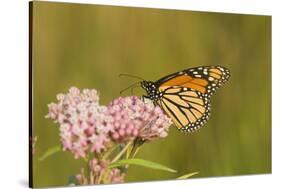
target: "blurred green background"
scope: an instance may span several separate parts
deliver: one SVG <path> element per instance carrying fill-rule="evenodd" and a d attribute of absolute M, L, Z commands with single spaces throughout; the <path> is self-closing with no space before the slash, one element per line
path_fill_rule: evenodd
<path fill-rule="evenodd" d="M 119 73 L 127 73 L 135 75 L 154 81 L 168 74 L 195 66 L 206 65 L 222 65 L 230 69 L 232 75 L 230 81 L 213 96 L 211 118 L 200 131 L 192 134 L 183 134 L 172 127 L 168 137 L 145 145 L 141 150 L 137 157 L 157 162 L 177 170 L 176 174 L 159 171 L 135 166 L 131 166 L 126 178 L 126 182 L 172 179 L 187 173 L 197 171 L 201 172 L 196 177 L 226 176 L 233 175 L 271 173 L 271 17 L 265 16 L 231 14 L 137 8 L 40 2 L 35 2 L 33 9 L 33 47 L 32 51 L 33 75 L 33 135 L 39 137 L 36 146 L 36 154 L 33 160 L 34 180 L 34 187 L 66 185 L 68 176 L 78 173 L 80 168 L 84 164 L 83 160 L 75 160 L 69 152 L 58 153 L 41 162 L 37 160 L 47 149 L 59 143 L 58 126 L 44 117 L 48 113 L 47 104 L 56 100 L 56 93 L 66 92 L 72 85 L 81 88 L 95 88 L 100 92 L 102 104 L 107 104 L 113 99 L 119 96 L 119 91 L 136 81 L 130 78 L 118 78 Z M 138 95 L 144 94 L 144 90 L 135 90 Z"/>

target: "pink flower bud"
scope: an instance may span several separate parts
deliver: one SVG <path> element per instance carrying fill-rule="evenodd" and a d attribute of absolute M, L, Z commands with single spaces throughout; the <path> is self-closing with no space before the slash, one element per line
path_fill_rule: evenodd
<path fill-rule="evenodd" d="M 112 139 L 118 140 L 119 138 L 119 134 L 116 132 L 114 132 L 112 136 L 114 138 Z"/>
<path fill-rule="evenodd" d="M 124 129 L 120 129 L 119 132 L 119 134 L 121 137 L 125 135 L 125 130 Z"/>

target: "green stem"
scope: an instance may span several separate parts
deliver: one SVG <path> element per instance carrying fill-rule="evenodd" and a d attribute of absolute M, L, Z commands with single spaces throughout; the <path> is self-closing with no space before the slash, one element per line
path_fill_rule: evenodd
<path fill-rule="evenodd" d="M 115 158 L 110 162 L 113 163 L 120 159 L 120 158 L 126 151 L 133 142 L 134 141 L 129 141 L 126 145 L 119 153 L 120 154 L 117 154 Z"/>
<path fill-rule="evenodd" d="M 138 138 L 136 139 L 135 140 L 133 146 L 130 153 L 129 158 L 134 158 L 137 153 L 142 145 L 143 145 L 145 141 L 139 138 Z"/>
<path fill-rule="evenodd" d="M 132 147 L 129 149 L 127 151 L 126 159 L 130 159 L 135 157 L 140 148 L 145 141 L 139 138 L 136 138 L 133 143 Z M 123 172 L 127 172 L 127 171 L 129 167 L 129 165 L 128 164 L 124 166 L 124 168 Z"/>
<path fill-rule="evenodd" d="M 136 148 L 133 154 L 132 153 L 130 158 L 134 158 L 139 150 L 140 150 L 140 146 L 136 147 Z"/>
<path fill-rule="evenodd" d="M 108 180 L 108 175 L 110 171 L 111 170 L 107 168 L 102 175 L 100 175 L 98 182 L 100 184 L 102 180 L 104 185 L 105 184 L 109 183 Z"/>
<path fill-rule="evenodd" d="M 114 146 L 105 153 L 102 158 L 103 160 L 107 159 L 118 146 L 119 145 L 116 145 Z"/>

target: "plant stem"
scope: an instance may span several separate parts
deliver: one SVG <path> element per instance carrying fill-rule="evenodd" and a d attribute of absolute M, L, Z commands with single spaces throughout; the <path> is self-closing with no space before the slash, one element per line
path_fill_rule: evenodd
<path fill-rule="evenodd" d="M 111 154 L 118 146 L 119 145 L 116 145 L 114 146 L 106 152 L 102 158 L 103 160 L 108 158 Z"/>
<path fill-rule="evenodd" d="M 143 145 L 145 141 L 141 140 L 143 139 L 137 138 L 134 140 L 133 146 L 130 153 L 129 158 L 134 158 L 137 153 L 142 145 Z"/>
<path fill-rule="evenodd" d="M 140 148 L 140 146 L 139 146 L 136 148 L 135 149 L 133 155 L 132 153 L 130 158 L 134 158 L 139 150 Z"/>
<path fill-rule="evenodd" d="M 119 160 L 120 157 L 125 153 L 128 148 L 133 142 L 134 141 L 129 141 L 126 145 L 119 153 L 120 154 L 116 154 L 118 155 L 110 162 L 112 163 L 117 162 L 115 161 Z"/>
<path fill-rule="evenodd" d="M 93 171 L 90 171 L 89 182 L 91 184 L 95 184 L 94 181 L 94 176 L 92 172 Z"/>
<path fill-rule="evenodd" d="M 127 159 L 134 158 L 142 145 L 145 141 L 141 140 L 143 139 L 137 138 L 133 141 L 133 144 L 130 149 L 127 150 L 126 160 Z M 122 171 L 126 172 L 128 170 L 129 166 L 128 164 L 124 166 L 124 170 Z"/>

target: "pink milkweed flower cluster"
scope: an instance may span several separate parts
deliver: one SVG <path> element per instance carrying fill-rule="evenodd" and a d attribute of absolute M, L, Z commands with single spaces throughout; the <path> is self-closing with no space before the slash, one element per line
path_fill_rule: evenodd
<path fill-rule="evenodd" d="M 48 115 L 45 117 L 55 120 L 60 126 L 60 136 L 64 151 L 65 150 L 69 150 L 76 156 L 74 158 L 85 157 L 87 151 L 99 153 L 106 148 L 106 144 L 111 140 L 108 138 L 108 134 L 112 127 L 113 126 L 106 124 L 110 118 L 107 114 L 107 110 L 106 106 L 101 106 L 99 103 L 99 97 L 96 90 L 84 89 L 81 93 L 79 89 L 72 87 L 67 94 L 61 94 L 57 95 L 58 103 L 52 103 L 48 105 L 49 111 Z"/>
<path fill-rule="evenodd" d="M 162 138 L 167 136 L 168 129 L 171 124 L 170 120 L 163 112 L 160 107 L 154 106 L 152 102 L 148 103 L 143 102 L 139 97 L 135 96 L 131 96 L 129 97 L 120 97 L 112 101 L 108 106 L 108 113 L 112 116 L 112 120 L 113 132 L 109 132 L 112 134 L 112 138 L 115 140 L 125 141 L 132 138 L 138 137 L 144 140 L 151 140 L 155 138 Z"/>
<path fill-rule="evenodd" d="M 96 90 L 85 89 L 81 91 L 78 88 L 72 87 L 67 94 L 61 94 L 57 95 L 58 103 L 52 103 L 48 104 L 49 112 L 46 117 L 51 119 L 58 123 L 60 128 L 60 136 L 64 151 L 65 150 L 69 150 L 74 154 L 75 158 L 84 157 L 89 152 L 99 153 L 107 149 L 108 145 L 113 142 L 123 142 L 137 138 L 141 138 L 143 140 L 151 140 L 167 136 L 169 127 L 172 122 L 163 112 L 159 107 L 150 102 L 149 103 L 143 102 L 138 96 L 120 97 L 112 101 L 108 106 L 99 105 L 99 96 Z"/>

